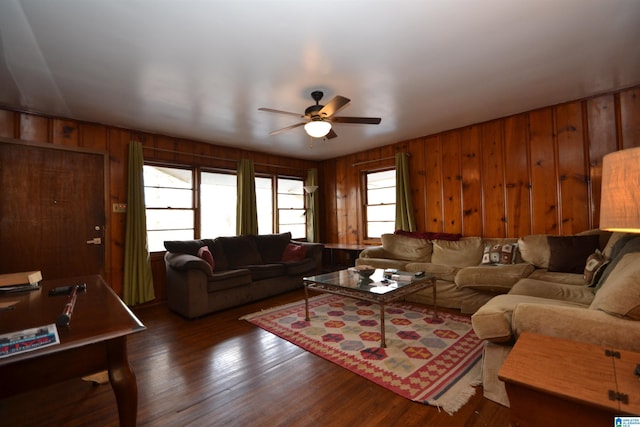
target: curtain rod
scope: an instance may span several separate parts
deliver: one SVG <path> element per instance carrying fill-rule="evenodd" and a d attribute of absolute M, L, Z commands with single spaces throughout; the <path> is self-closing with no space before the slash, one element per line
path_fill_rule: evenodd
<path fill-rule="evenodd" d="M 387 157 L 378 159 L 364 161 L 353 163 L 352 162 L 352 166 L 356 166 L 381 161 L 393 159 L 395 159 L 395 156 L 389 156 L 391 157 Z M 408 158 L 410 155 L 410 153 L 404 153 Z"/>
<path fill-rule="evenodd" d="M 143 149 L 147 149 L 155 151 L 166 152 L 174 154 L 187 155 L 203 158 L 228 162 L 237 162 L 241 159 L 234 159 L 212 156 L 200 154 L 191 153 L 159 148 L 153 147 L 143 146 Z M 295 167 L 288 166 L 267 164 L 254 162 L 254 165 L 279 168 L 301 171 L 306 171 L 306 169 Z"/>

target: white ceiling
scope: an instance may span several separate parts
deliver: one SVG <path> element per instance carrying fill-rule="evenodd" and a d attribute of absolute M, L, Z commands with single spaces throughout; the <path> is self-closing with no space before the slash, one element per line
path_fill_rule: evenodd
<path fill-rule="evenodd" d="M 640 0 L 141 0 L 1 0 L 0 5 L 0 105 L 202 141 L 306 159 L 326 159 L 566 101 L 640 84 Z M 268 132 L 299 122 L 295 117 L 258 111 L 259 106 L 301 113 L 313 103 L 309 92 L 323 89 L 326 101 L 339 94 L 352 100 L 338 115 L 382 117 L 381 125 L 335 124 L 336 139 L 312 142 L 301 127 L 272 137 Z"/>

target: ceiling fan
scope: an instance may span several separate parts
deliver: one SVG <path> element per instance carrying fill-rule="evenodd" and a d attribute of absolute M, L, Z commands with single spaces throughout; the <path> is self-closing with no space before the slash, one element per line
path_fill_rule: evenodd
<path fill-rule="evenodd" d="M 332 123 L 378 124 L 381 122 L 381 118 L 353 117 L 334 116 L 334 114 L 346 106 L 351 100 L 342 96 L 336 96 L 325 105 L 318 104 L 324 95 L 322 91 L 315 91 L 311 93 L 311 97 L 315 100 L 316 104 L 308 107 L 303 114 L 296 113 L 267 108 L 259 108 L 259 110 L 273 113 L 284 114 L 306 119 L 306 121 L 289 126 L 270 132 L 272 136 L 304 125 L 305 130 L 311 137 L 318 138 L 326 137 L 327 140 L 338 136 L 332 128 Z"/>

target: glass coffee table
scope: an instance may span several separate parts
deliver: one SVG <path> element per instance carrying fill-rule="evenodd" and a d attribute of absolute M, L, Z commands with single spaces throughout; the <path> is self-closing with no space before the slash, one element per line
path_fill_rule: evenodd
<path fill-rule="evenodd" d="M 412 273 L 400 272 L 386 280 L 383 269 L 378 269 L 367 279 L 363 279 L 356 270 L 347 269 L 303 278 L 305 293 L 305 320 L 309 321 L 309 290 L 340 295 L 374 303 L 380 306 L 381 347 L 386 347 L 384 314 L 385 304 L 398 300 L 409 294 L 431 287 L 433 292 L 433 319 L 438 320 L 436 300 L 436 277 L 429 275 L 416 276 Z"/>

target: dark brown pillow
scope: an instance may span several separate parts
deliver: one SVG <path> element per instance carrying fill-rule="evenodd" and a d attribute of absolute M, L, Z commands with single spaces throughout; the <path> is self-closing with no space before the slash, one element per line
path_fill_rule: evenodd
<path fill-rule="evenodd" d="M 579 274 L 583 274 L 588 257 L 595 252 L 599 245 L 599 235 L 582 235 L 580 236 L 548 236 L 548 241 L 550 249 L 550 255 L 548 272 L 562 272 Z"/>

